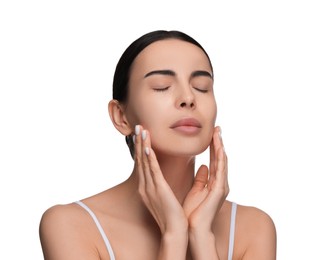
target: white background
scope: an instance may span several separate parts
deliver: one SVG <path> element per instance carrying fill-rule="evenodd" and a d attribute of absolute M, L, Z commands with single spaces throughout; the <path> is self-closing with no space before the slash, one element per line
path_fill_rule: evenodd
<path fill-rule="evenodd" d="M 0 259 L 43 259 L 38 234 L 38 226 L 42 213 L 52 205 L 67 203 L 95 194 L 126 179 L 133 165 L 123 137 L 113 127 L 108 116 L 107 105 L 112 93 L 112 79 L 115 66 L 123 50 L 136 38 L 147 32 L 158 29 L 177 29 L 187 33 L 199 41 L 210 55 L 215 70 L 215 90 L 219 111 L 217 123 L 222 126 L 224 140 L 229 159 L 231 192 L 228 198 L 241 204 L 257 206 L 267 212 L 275 220 L 278 236 L 278 259 L 312 259 L 315 255 L 317 227 L 315 177 L 317 173 L 316 160 L 316 90 L 317 86 L 316 73 L 317 69 L 316 10 L 311 1 L 113 1 L 0 1 L 0 207 L 0 234 L 1 240 Z M 206 154 L 202 154 L 197 161 L 208 163 Z"/>

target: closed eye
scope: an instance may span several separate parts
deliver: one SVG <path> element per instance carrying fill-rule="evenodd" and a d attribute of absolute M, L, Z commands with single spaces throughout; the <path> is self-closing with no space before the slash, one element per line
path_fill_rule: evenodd
<path fill-rule="evenodd" d="M 207 93 L 208 91 L 208 89 L 204 89 L 198 88 L 195 87 L 194 89 L 202 93 Z"/>
<path fill-rule="evenodd" d="M 169 86 L 161 88 L 154 88 L 153 87 L 154 91 L 161 92 L 166 91 L 171 87 Z"/>

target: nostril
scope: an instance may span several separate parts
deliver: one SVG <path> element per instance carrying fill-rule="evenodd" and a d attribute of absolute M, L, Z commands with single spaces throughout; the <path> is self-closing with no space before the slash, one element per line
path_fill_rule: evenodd
<path fill-rule="evenodd" d="M 192 102 L 189 104 L 185 103 L 187 102 L 182 102 L 180 105 L 181 108 L 188 107 L 193 108 L 195 106 L 194 102 Z"/>

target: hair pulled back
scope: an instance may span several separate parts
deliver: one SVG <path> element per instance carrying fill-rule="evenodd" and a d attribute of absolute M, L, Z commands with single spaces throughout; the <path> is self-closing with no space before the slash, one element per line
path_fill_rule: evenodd
<path fill-rule="evenodd" d="M 188 35 L 182 32 L 174 30 L 173 31 L 157 30 L 158 31 L 153 31 L 146 34 L 137 39 L 132 43 L 128 47 L 124 52 L 118 62 L 115 71 L 113 81 L 113 98 L 123 103 L 127 101 L 130 70 L 132 64 L 135 59 L 141 51 L 151 44 L 157 41 L 168 39 L 177 39 L 191 43 L 197 46 L 203 50 L 207 57 L 212 68 L 211 62 L 207 53 L 199 43 L 194 39 Z"/>

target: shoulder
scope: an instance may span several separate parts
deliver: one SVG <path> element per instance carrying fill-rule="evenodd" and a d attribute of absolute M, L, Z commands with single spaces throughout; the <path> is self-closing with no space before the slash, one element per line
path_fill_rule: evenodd
<path fill-rule="evenodd" d="M 58 227 L 62 227 L 68 229 L 73 227 L 74 226 L 74 222 L 78 219 L 77 217 L 83 214 L 77 205 L 73 203 L 69 203 L 71 204 L 59 205 L 55 205 L 49 208 L 43 213 L 40 224 L 40 231 L 44 230 L 48 231 L 53 228 Z"/>
<path fill-rule="evenodd" d="M 84 259 L 84 257 L 91 259 L 97 259 L 98 253 L 95 246 L 91 242 L 92 233 L 89 228 L 91 225 L 90 220 L 84 210 L 74 203 L 63 205 L 56 205 L 46 210 L 42 216 L 39 229 L 42 248 L 45 259 Z M 76 251 L 70 249 L 76 247 Z"/>
<path fill-rule="evenodd" d="M 257 229 L 255 230 L 262 229 L 267 229 L 265 228 L 274 229 L 270 231 L 275 231 L 275 226 L 273 221 L 271 217 L 264 211 L 258 208 L 249 206 L 239 205 L 238 206 L 237 213 L 237 217 L 239 217 L 239 221 L 243 222 L 252 230 Z"/>
<path fill-rule="evenodd" d="M 258 208 L 248 206 L 238 205 L 236 218 L 236 222 L 237 240 L 241 242 L 242 248 L 244 248 L 243 253 L 243 259 L 271 259 L 275 259 L 276 249 L 276 232 L 275 225 L 271 217 L 264 211 Z"/>

